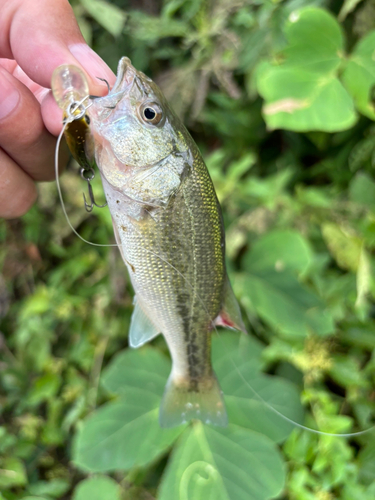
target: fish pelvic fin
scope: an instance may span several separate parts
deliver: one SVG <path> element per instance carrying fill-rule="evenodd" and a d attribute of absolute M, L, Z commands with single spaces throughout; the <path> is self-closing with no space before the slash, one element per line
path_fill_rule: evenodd
<path fill-rule="evenodd" d="M 159 329 L 154 325 L 145 313 L 139 303 L 135 296 L 134 301 L 134 310 L 131 319 L 129 334 L 129 343 L 130 347 L 135 348 L 139 347 L 151 340 L 160 333 Z"/>
<path fill-rule="evenodd" d="M 226 276 L 224 284 L 223 297 L 223 302 L 222 309 L 219 314 L 214 321 L 214 325 L 219 326 L 235 329 L 242 331 L 244 333 L 248 333 L 242 319 L 240 308 L 237 300 L 235 296 L 229 280 L 228 276 Z"/>
<path fill-rule="evenodd" d="M 160 407 L 159 418 L 159 423 L 162 428 L 168 428 L 177 426 L 188 422 L 193 419 L 199 419 L 204 423 L 224 427 L 228 425 L 228 419 L 222 392 L 215 375 L 213 374 L 198 380 L 178 380 L 171 375 L 166 386 Z"/>

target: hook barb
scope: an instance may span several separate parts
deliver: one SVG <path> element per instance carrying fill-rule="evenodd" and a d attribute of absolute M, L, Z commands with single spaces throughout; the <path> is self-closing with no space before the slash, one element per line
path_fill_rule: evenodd
<path fill-rule="evenodd" d="M 90 203 L 88 203 L 85 195 L 83 192 L 84 205 L 87 212 L 92 212 L 95 205 L 98 208 L 103 208 L 108 205 L 106 203 L 102 205 L 97 204 L 95 200 L 91 182 L 95 174 L 91 175 L 91 177 L 87 178 L 84 177 L 84 169 L 82 169 L 81 172 L 81 176 L 86 180 L 88 185 L 89 199 Z"/>

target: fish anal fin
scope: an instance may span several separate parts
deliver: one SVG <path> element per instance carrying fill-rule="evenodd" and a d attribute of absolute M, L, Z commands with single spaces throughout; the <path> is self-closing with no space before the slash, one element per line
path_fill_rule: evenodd
<path fill-rule="evenodd" d="M 135 298 L 134 301 L 134 310 L 131 319 L 129 334 L 129 345 L 134 348 L 137 348 L 151 340 L 160 333 L 159 329 L 154 325 L 145 313 Z"/>
<path fill-rule="evenodd" d="M 169 428 L 184 424 L 193 419 L 199 419 L 204 423 L 224 427 L 228 425 L 228 419 L 221 389 L 214 374 L 194 383 L 194 390 L 189 387 L 189 384 L 179 384 L 171 375 L 167 383 L 160 407 L 159 418 L 159 423 L 162 428 Z"/>
<path fill-rule="evenodd" d="M 214 321 L 214 325 L 219 326 L 227 327 L 239 330 L 244 333 L 248 333 L 242 319 L 240 308 L 230 283 L 228 277 L 226 277 L 223 293 L 223 302 L 222 309 L 219 314 Z"/>

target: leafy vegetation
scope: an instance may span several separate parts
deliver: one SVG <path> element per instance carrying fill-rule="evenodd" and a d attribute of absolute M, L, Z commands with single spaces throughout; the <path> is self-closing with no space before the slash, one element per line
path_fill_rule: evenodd
<path fill-rule="evenodd" d="M 374 318 L 375 184 L 374 177 L 375 141 L 373 88 L 375 81 L 373 0 L 319 1 L 175 0 L 152 2 L 76 0 L 72 4 L 85 37 L 114 70 L 121 55 L 129 55 L 134 65 L 159 82 L 176 111 L 183 117 L 205 157 L 223 209 L 227 235 L 228 269 L 250 336 L 220 330 L 213 338 L 213 363 L 226 399 L 230 425 L 224 430 L 198 423 L 167 430 L 158 428 L 158 406 L 170 368 L 168 351 L 162 336 L 136 351 L 125 347 L 132 309 L 132 289 L 117 249 L 113 247 L 89 247 L 72 235 L 61 212 L 54 184 L 41 184 L 38 204 L 20 220 L 1 222 L 0 331 L 0 500 L 134 500 L 205 499 L 372 500 L 375 496 L 375 431 L 347 438 L 309 432 L 291 423 L 334 434 L 359 432 L 374 425 L 375 393 L 375 322 Z M 74 163 L 61 179 L 66 205 L 72 223 L 85 238 L 103 244 L 114 242 L 108 209 L 95 210 L 91 216 L 84 211 L 81 195 L 82 186 Z M 100 185 L 94 186 L 98 199 L 101 195 Z"/>

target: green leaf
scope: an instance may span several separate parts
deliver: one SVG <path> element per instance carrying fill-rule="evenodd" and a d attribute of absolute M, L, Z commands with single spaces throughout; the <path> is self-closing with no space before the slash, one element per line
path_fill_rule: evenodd
<path fill-rule="evenodd" d="M 283 192 L 291 180 L 294 172 L 291 168 L 286 168 L 276 173 L 265 178 L 250 177 L 244 186 L 244 191 L 248 197 L 253 197 L 270 209 L 274 208 L 277 203 L 279 198 L 284 194 Z"/>
<path fill-rule="evenodd" d="M 349 188 L 349 194 L 350 200 L 354 202 L 365 206 L 373 210 L 375 209 L 375 183 L 372 179 L 367 173 L 363 172 L 359 172 L 355 176 L 350 183 Z"/>
<path fill-rule="evenodd" d="M 348 61 L 342 76 L 344 84 L 347 89 L 353 98 L 356 106 L 359 111 L 370 118 L 375 119 L 375 111 L 372 92 L 373 87 L 375 84 L 375 64 L 374 55 L 375 31 L 372 31 L 365 37 L 358 42 Z"/>
<path fill-rule="evenodd" d="M 290 271 L 276 271 L 272 269 L 265 269 L 249 268 L 249 272 L 238 277 L 238 290 L 240 290 L 241 302 L 251 310 L 255 310 L 259 316 L 276 330 L 288 336 L 303 337 L 308 334 L 311 330 L 320 335 L 326 335 L 333 332 L 334 327 L 332 318 L 328 312 L 323 309 L 323 303 L 316 295 L 301 285 Z"/>
<path fill-rule="evenodd" d="M 70 482 L 65 479 L 60 479 L 56 478 L 58 479 L 54 479 L 47 481 L 39 481 L 36 483 L 30 485 L 28 489 L 29 493 L 35 496 L 39 495 L 44 496 L 44 495 L 49 496 L 56 498 L 61 498 L 70 488 Z"/>
<path fill-rule="evenodd" d="M 344 228 L 330 222 L 328 222 L 322 225 L 322 234 L 331 254 L 336 261 L 339 267 L 356 273 L 359 265 L 362 248 L 362 240 Z"/>
<path fill-rule="evenodd" d="M 343 49 L 343 36 L 339 25 L 334 17 L 327 11 L 321 8 L 307 7 L 292 12 L 289 17 L 284 27 L 284 32 L 289 45 L 284 49 L 283 54 L 285 58 L 284 66 L 303 68 L 319 74 L 325 74 L 336 70 L 339 66 L 341 61 L 340 56 Z"/>
<path fill-rule="evenodd" d="M 72 500 L 120 500 L 120 489 L 118 483 L 112 479 L 108 477 L 102 476 L 97 476 L 81 481 L 77 486 L 74 491 L 73 495 Z"/>
<path fill-rule="evenodd" d="M 4 489 L 8 488 L 24 486 L 27 482 L 26 470 L 24 465 L 22 461 L 16 458 L 10 457 L 0 461 L 0 489 Z"/>
<path fill-rule="evenodd" d="M 372 436 L 367 442 L 360 452 L 358 458 L 360 465 L 361 465 L 359 474 L 361 479 L 367 484 L 373 484 L 374 479 L 375 475 L 375 440 Z"/>
<path fill-rule="evenodd" d="M 363 245 L 362 247 L 358 265 L 356 280 L 357 288 L 357 296 L 355 306 L 360 310 L 364 309 L 367 305 L 367 296 L 370 292 L 372 280 L 372 269 L 370 259 Z"/>
<path fill-rule="evenodd" d="M 258 91 L 265 100 L 263 113 L 269 129 L 283 128 L 298 131 L 320 130 L 330 132 L 344 130 L 352 126 L 357 120 L 352 99 L 337 77 L 343 50 L 343 39 L 340 27 L 334 17 L 323 9 L 308 7 L 291 13 L 284 28 L 285 36 L 288 42 L 277 64 L 263 63 L 258 67 L 257 76 Z"/>
<path fill-rule="evenodd" d="M 246 257 L 246 262 L 247 266 L 261 270 L 265 269 L 288 270 L 300 273 L 304 272 L 312 261 L 312 251 L 307 241 L 298 232 L 291 230 L 275 230 L 268 233 L 264 236 L 256 241 L 249 252 Z"/>
<path fill-rule="evenodd" d="M 159 491 L 159 500 L 207 500 L 263 500 L 277 496 L 282 490 L 285 479 L 285 473 L 282 460 L 275 446 L 265 437 L 253 432 L 231 424 L 227 429 L 222 429 L 204 426 L 198 421 L 183 434 L 174 451 L 163 478 Z"/>
<path fill-rule="evenodd" d="M 117 356 L 103 375 L 103 383 L 108 390 L 119 393 L 122 397 L 117 401 L 104 405 L 85 420 L 76 437 L 73 456 L 76 465 L 83 469 L 98 472 L 119 469 L 129 469 L 136 466 L 144 466 L 152 462 L 168 449 L 180 433 L 184 430 L 184 426 L 171 429 L 161 429 L 159 425 L 158 416 L 161 397 L 170 369 L 170 365 L 167 359 L 155 349 L 146 346 L 137 350 L 127 350 Z"/>
<path fill-rule="evenodd" d="M 276 442 L 284 440 L 290 433 L 295 426 L 283 418 L 282 415 L 293 421 L 301 422 L 303 415 L 298 389 L 294 385 L 285 380 L 260 373 L 261 361 L 260 356 L 263 348 L 251 337 L 231 332 L 214 336 L 212 342 L 213 366 L 224 394 L 230 423 L 264 434 Z"/>
<path fill-rule="evenodd" d="M 50 373 L 42 376 L 37 379 L 34 384 L 30 392 L 29 399 L 30 404 L 34 405 L 38 404 L 43 401 L 52 399 L 56 394 L 61 384 L 61 378 L 56 374 Z"/>
<path fill-rule="evenodd" d="M 129 388 L 146 391 L 153 396 L 162 396 L 165 386 L 166 380 L 170 372 L 170 361 L 157 350 L 146 346 L 144 348 L 138 349 L 129 349 L 118 354 L 108 368 L 103 372 L 102 379 L 102 383 L 107 390 L 115 394 L 127 394 Z"/>
<path fill-rule="evenodd" d="M 116 6 L 103 0 L 80 0 L 80 2 L 91 16 L 110 33 L 115 37 L 120 35 L 123 29 L 127 14 L 122 10 Z"/>

